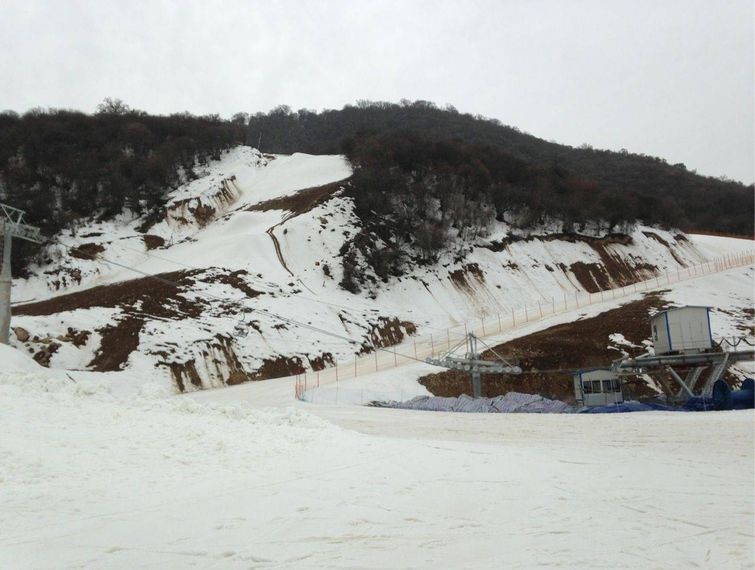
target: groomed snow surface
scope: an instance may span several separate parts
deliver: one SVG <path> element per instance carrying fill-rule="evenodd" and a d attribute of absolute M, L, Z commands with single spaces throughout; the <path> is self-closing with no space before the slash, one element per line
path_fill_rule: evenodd
<path fill-rule="evenodd" d="M 190 398 L 148 392 L 116 397 L 100 382 L 54 378 L 40 372 L 0 373 L 0 442 L 0 568 L 527 568 L 556 566 L 570 568 L 749 568 L 753 553 L 753 457 L 751 412 L 572 416 L 444 414 L 350 407 L 326 408 L 309 407 L 257 408 L 198 402 Z"/>

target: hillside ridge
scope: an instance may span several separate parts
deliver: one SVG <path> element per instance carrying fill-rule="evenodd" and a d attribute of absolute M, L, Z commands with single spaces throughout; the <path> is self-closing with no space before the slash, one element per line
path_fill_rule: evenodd
<path fill-rule="evenodd" d="M 444 330 L 475 315 L 489 315 L 625 285 L 704 261 L 708 255 L 679 232 L 628 224 L 622 234 L 607 234 L 600 224 L 584 227 L 582 233 L 558 234 L 555 224 L 523 232 L 505 221 L 492 220 L 485 236 L 453 238 L 432 263 L 407 265 L 400 275 L 380 276 L 370 264 L 361 265 L 359 292 L 344 289 L 344 246 L 366 230 L 350 188 L 352 169 L 343 156 L 266 155 L 248 147 L 236 147 L 210 162 L 197 178 L 169 192 L 167 204 L 183 204 L 180 217 L 168 206 L 160 218 L 122 217 L 115 220 L 91 220 L 73 231 L 64 229 L 43 251 L 44 262 L 30 266 L 30 277 L 14 281 L 13 343 L 52 368 L 127 372 L 157 379 L 181 392 L 322 369 L 435 330 Z"/>

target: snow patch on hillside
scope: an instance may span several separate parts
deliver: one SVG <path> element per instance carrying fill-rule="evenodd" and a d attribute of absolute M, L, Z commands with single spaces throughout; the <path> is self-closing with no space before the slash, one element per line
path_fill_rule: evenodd
<path fill-rule="evenodd" d="M 127 371 L 139 377 L 156 377 L 184 391 L 223 386 L 246 380 L 284 376 L 352 360 L 356 354 L 371 350 L 374 343 L 390 346 L 416 333 L 429 333 L 482 317 L 504 316 L 525 306 L 558 306 L 578 293 L 608 289 L 700 263 L 714 247 L 703 238 L 704 251 L 682 234 L 640 226 L 620 236 L 564 235 L 533 231 L 521 236 L 508 223 L 496 222 L 486 240 L 444 254 L 435 266 L 409 266 L 403 276 L 383 280 L 366 270 L 362 293 L 355 295 L 342 289 L 341 248 L 361 230 L 352 200 L 340 189 L 352 171 L 343 156 L 264 155 L 249 147 L 238 147 L 170 194 L 164 218 L 149 223 L 124 216 L 108 222 L 93 222 L 58 237 L 77 254 L 68 256 L 63 246 L 50 246 L 47 264 L 32 268 L 33 277 L 14 282 L 16 346 L 33 353 L 39 361 L 61 369 Z M 320 329 L 354 340 L 349 342 L 316 332 Z M 143 276 L 159 274 L 165 282 Z"/>

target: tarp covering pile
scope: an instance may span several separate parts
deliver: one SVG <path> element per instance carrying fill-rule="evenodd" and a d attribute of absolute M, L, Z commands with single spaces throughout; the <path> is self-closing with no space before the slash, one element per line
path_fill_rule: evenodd
<path fill-rule="evenodd" d="M 475 413 L 569 413 L 574 410 L 571 406 L 561 401 L 548 399 L 541 396 L 514 392 L 510 392 L 504 395 L 493 398 L 473 398 L 464 394 L 458 398 L 448 397 L 418 396 L 408 401 L 402 402 L 393 401 L 371 402 L 371 406 L 403 409 L 437 411 Z"/>
<path fill-rule="evenodd" d="M 599 414 L 612 413 L 625 413 L 634 412 L 657 411 L 685 411 L 661 403 L 653 402 L 645 402 L 629 401 L 626 402 L 596 407 L 581 409 L 579 413 Z"/>

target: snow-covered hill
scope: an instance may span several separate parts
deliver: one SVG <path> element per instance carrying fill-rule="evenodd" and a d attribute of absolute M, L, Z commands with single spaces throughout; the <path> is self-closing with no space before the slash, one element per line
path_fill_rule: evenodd
<path fill-rule="evenodd" d="M 576 292 L 605 290 L 705 261 L 714 247 L 679 233 L 644 227 L 633 227 L 628 233 L 605 235 L 587 229 L 583 235 L 561 235 L 544 228 L 524 235 L 501 221 L 464 256 L 449 251 L 435 266 L 411 268 L 405 275 L 385 282 L 366 274 L 367 288 L 355 296 L 341 288 L 340 252 L 344 242 L 359 231 L 359 221 L 342 189 L 352 171 L 342 156 L 264 155 L 248 147 L 237 147 L 201 173 L 200 177 L 174 190 L 160 216 L 136 220 L 125 215 L 113 221 L 88 223 L 55 237 L 58 242 L 48 248 L 44 265 L 31 267 L 32 276 L 14 283 L 14 344 L 33 355 L 37 361 L 54 368 L 105 371 L 129 370 L 133 374 L 153 378 L 182 391 L 292 374 L 321 367 L 403 340 L 407 335 L 444 328 L 475 317 L 491 315 L 539 302 L 549 303 Z M 313 329 L 324 329 L 343 338 L 324 335 Z"/>
<path fill-rule="evenodd" d="M 631 244 L 547 237 L 514 242 L 506 248 L 481 244 L 463 261 L 420 270 L 356 297 L 343 291 L 317 267 L 342 238 L 320 226 L 350 227 L 348 200 L 335 196 L 273 229 L 291 276 L 281 265 L 268 229 L 290 213 L 229 205 L 222 217 L 188 233 L 192 237 L 148 251 L 137 219 L 101 229 L 122 232 L 123 239 L 88 235 L 89 229 L 61 240 L 101 251 L 104 257 L 151 272 L 175 272 L 175 261 L 185 264 L 165 282 L 147 278 L 130 281 L 124 268 L 76 258 L 48 264 L 15 291 L 39 298 L 18 308 L 16 346 L 49 357 L 49 370 L 15 348 L 0 346 L 0 568 L 352 568 L 368 566 L 378 568 L 529 568 L 536 564 L 569 568 L 746 568 L 753 550 L 752 410 L 708 413 L 568 414 L 444 414 L 328 404 L 365 401 L 366 397 L 404 399 L 426 390 L 416 381 L 432 367 L 417 362 L 310 391 L 308 401 L 296 401 L 290 377 L 176 396 L 176 372 L 190 368 L 178 356 L 193 358 L 199 383 L 222 382 L 236 356 L 248 375 L 255 362 L 318 347 L 345 357 L 357 348 L 273 317 L 266 310 L 356 336 L 381 317 L 411 318 L 420 331 L 444 326 L 479 310 L 495 310 L 589 286 L 570 270 L 542 271 L 544 264 L 602 263 L 600 244 L 612 259 L 666 266 L 747 248 L 750 242 L 694 236 L 685 239 L 647 228 L 634 231 Z M 752 305 L 752 265 L 661 286 L 668 302 L 716 305 L 711 322 L 718 333 L 738 334 Z M 489 340 L 499 342 L 593 315 L 644 295 L 639 293 L 548 316 Z M 235 331 L 239 310 L 229 299 L 245 303 L 255 323 L 250 336 L 240 338 Z M 72 362 L 97 369 L 125 354 L 123 372 L 65 371 Z M 67 283 L 56 293 L 54 279 L 68 270 L 81 272 L 81 284 Z M 206 249 L 222 242 L 223 227 L 239 230 L 214 257 Z M 674 241 L 667 254 L 644 231 Z M 253 187 L 239 187 L 236 203 L 253 199 Z M 606 270 L 614 284 L 626 277 Z M 319 158 L 289 157 L 303 162 Z"/>

